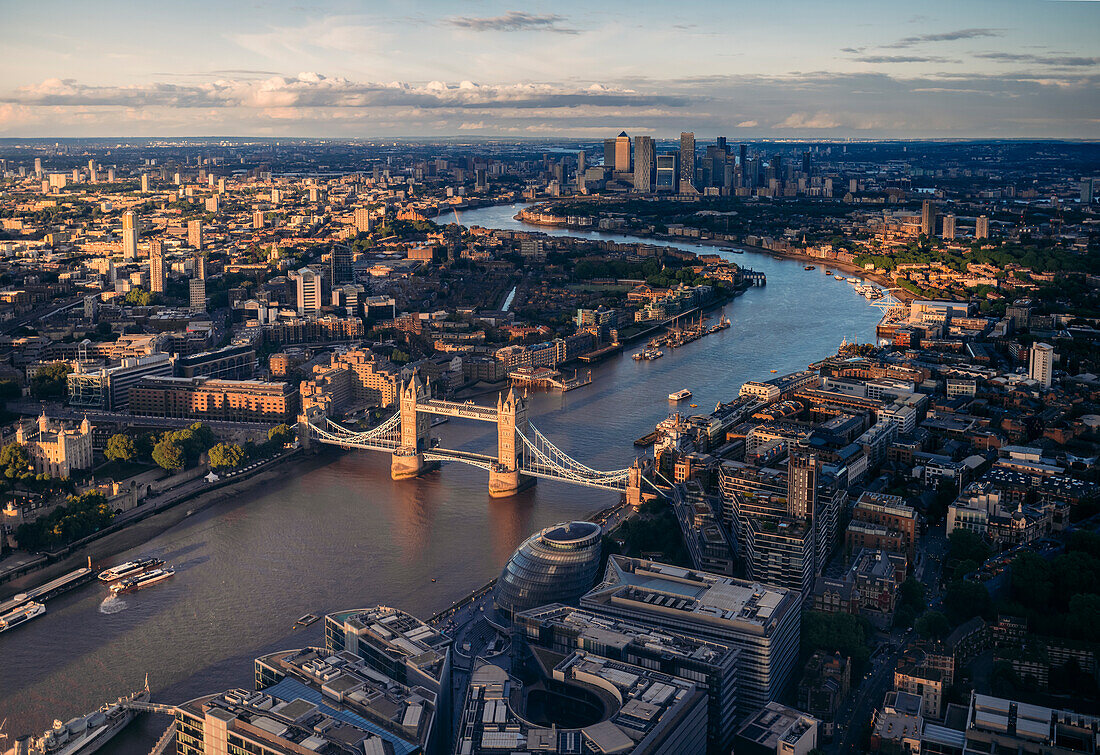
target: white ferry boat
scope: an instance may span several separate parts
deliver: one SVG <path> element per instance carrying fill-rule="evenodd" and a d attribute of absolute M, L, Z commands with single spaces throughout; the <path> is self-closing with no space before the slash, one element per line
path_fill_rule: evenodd
<path fill-rule="evenodd" d="M 31 601 L 1 615 L 0 616 L 0 632 L 6 631 L 39 616 L 43 615 L 46 611 L 46 606 L 42 603 Z"/>
<path fill-rule="evenodd" d="M 32 740 L 28 755 L 88 755 L 98 750 L 132 721 L 138 711 L 125 706 L 129 702 L 149 702 L 149 690 L 147 680 L 145 688 L 113 703 L 105 704 L 98 710 L 81 717 L 74 718 L 66 722 L 55 720 L 52 728 L 36 739 Z"/>
<path fill-rule="evenodd" d="M 692 397 L 692 392 L 686 388 L 679 391 L 672 393 L 668 394 L 668 400 L 677 402 Z"/>
<path fill-rule="evenodd" d="M 171 578 L 174 574 L 174 570 L 168 568 L 163 569 L 155 569 L 125 580 L 118 582 L 110 587 L 112 594 L 117 595 L 138 590 L 165 580 Z"/>
<path fill-rule="evenodd" d="M 103 571 L 98 576 L 98 580 L 108 583 L 133 577 L 145 571 L 164 564 L 163 559 L 153 558 L 130 561 Z"/>

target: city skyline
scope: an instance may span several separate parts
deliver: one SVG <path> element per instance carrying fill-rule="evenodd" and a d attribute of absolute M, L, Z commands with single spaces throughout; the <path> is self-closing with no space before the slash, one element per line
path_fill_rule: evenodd
<path fill-rule="evenodd" d="M 793 1 L 781 12 L 744 3 L 705 3 L 673 10 L 654 5 L 589 8 L 569 1 L 521 9 L 506 3 L 410 3 L 398 15 L 377 4 L 337 3 L 322 10 L 279 2 L 228 8 L 206 3 L 134 10 L 122 4 L 11 6 L 3 14 L 19 38 L 5 40 L 7 66 L 0 74 L 0 137 L 184 136 L 361 137 L 597 137 L 620 131 L 669 139 L 692 129 L 700 140 L 727 133 L 733 138 L 1095 138 L 1100 131 L 1100 101 L 1096 96 L 1100 47 L 1091 31 L 1100 19 L 1100 4 L 1051 0 L 1042 2 L 925 3 L 918 9 L 896 3 L 849 3 L 840 8 Z"/>

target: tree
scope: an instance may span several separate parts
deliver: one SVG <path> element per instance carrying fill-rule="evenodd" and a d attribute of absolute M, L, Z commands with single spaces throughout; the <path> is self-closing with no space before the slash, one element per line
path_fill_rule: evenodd
<path fill-rule="evenodd" d="M 269 442 L 276 447 L 283 447 L 294 440 L 294 432 L 285 424 L 280 424 L 270 429 L 268 433 Z"/>
<path fill-rule="evenodd" d="M 72 371 L 72 366 L 67 362 L 57 362 L 41 367 L 31 380 L 31 394 L 38 399 L 59 398 L 65 395 L 67 390 L 67 377 Z"/>
<path fill-rule="evenodd" d="M 128 462 L 133 460 L 136 455 L 136 448 L 132 439 L 128 435 L 121 433 L 117 433 L 109 438 L 105 451 L 105 457 L 112 461 Z"/>
<path fill-rule="evenodd" d="M 219 443 L 211 448 L 209 455 L 211 467 L 217 469 L 228 469 L 239 467 L 246 461 L 247 456 L 243 449 L 240 445 L 236 444 Z"/>
<path fill-rule="evenodd" d="M 949 584 L 944 595 L 943 604 L 952 623 L 957 625 L 975 616 L 982 616 L 986 618 L 992 618 L 993 610 L 992 600 L 985 586 L 979 582 L 960 580 Z"/>
<path fill-rule="evenodd" d="M 1096 636 L 1096 629 L 1100 624 L 1100 594 L 1075 594 L 1069 601 L 1069 612 L 1066 622 L 1066 631 L 1071 637 L 1082 640 L 1093 641 Z"/>
<path fill-rule="evenodd" d="M 948 537 L 950 547 L 949 554 L 949 559 L 954 559 L 962 561 L 967 560 L 974 561 L 979 565 L 989 558 L 991 551 L 989 547 L 981 536 L 973 532 L 965 530 L 955 530 Z"/>
<path fill-rule="evenodd" d="M 946 616 L 942 613 L 938 611 L 928 611 L 914 622 L 914 629 L 924 638 L 930 640 L 943 640 L 950 632 L 950 624 Z"/>
<path fill-rule="evenodd" d="M 805 657 L 817 649 L 832 654 L 838 652 L 843 656 L 850 658 L 854 666 L 853 673 L 859 673 L 870 657 L 870 652 L 867 642 L 867 632 L 865 621 L 854 615 L 845 613 L 829 613 L 818 611 L 807 611 L 802 614 L 801 635 L 802 652 Z"/>
<path fill-rule="evenodd" d="M 166 437 L 162 438 L 153 449 L 152 456 L 154 462 L 164 469 L 170 471 L 177 471 L 183 468 L 186 460 L 184 449 L 166 433 Z"/>
<path fill-rule="evenodd" d="M 902 584 L 899 589 L 900 595 L 900 606 L 908 607 L 917 615 L 923 612 L 926 606 L 926 589 L 924 584 L 918 580 L 912 577 L 908 577 Z"/>
<path fill-rule="evenodd" d="M 0 451 L 0 467 L 4 467 L 4 476 L 8 479 L 21 480 L 33 476 L 31 468 L 31 458 L 25 446 L 16 442 L 12 442 L 3 447 Z"/>

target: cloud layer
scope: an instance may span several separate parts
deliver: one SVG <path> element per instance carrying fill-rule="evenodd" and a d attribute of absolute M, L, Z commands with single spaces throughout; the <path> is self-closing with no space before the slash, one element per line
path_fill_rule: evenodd
<path fill-rule="evenodd" d="M 877 72 L 834 73 L 822 71 L 772 75 L 710 75 L 673 79 L 632 78 L 630 85 L 597 82 L 486 84 L 471 82 L 368 82 L 310 72 L 258 79 L 246 74 L 197 83 L 158 82 L 120 87 L 90 85 L 74 79 L 49 79 L 0 94 L 0 133 L 20 134 L 47 129 L 57 135 L 189 134 L 343 136 L 560 134 L 586 136 L 617 132 L 671 134 L 690 129 L 703 134 L 735 133 L 820 136 L 974 137 L 979 136 L 1095 136 L 1100 126 L 1100 109 L 1095 94 L 1100 75 L 1081 65 L 1056 70 L 1022 71 L 986 75 L 952 72 L 907 77 Z M 881 62 L 898 62 L 911 56 L 882 56 Z M 57 124 L 71 125 L 72 133 L 57 131 Z"/>

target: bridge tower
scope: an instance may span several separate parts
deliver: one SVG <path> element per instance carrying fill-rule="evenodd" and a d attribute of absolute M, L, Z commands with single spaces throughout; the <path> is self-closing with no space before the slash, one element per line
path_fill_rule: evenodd
<path fill-rule="evenodd" d="M 396 479 L 404 479 L 418 476 L 424 470 L 425 464 L 422 453 L 427 448 L 430 419 L 427 414 L 418 412 L 417 406 L 424 394 L 424 387 L 415 374 L 406 386 L 402 387 L 399 402 L 400 426 L 400 445 L 391 455 L 391 478 Z"/>
<path fill-rule="evenodd" d="M 642 491 L 645 474 L 653 472 L 653 462 L 649 459 L 637 458 L 628 470 L 626 494 L 626 500 L 629 505 L 636 509 L 640 507 L 642 503 L 655 497 L 651 494 L 647 496 Z"/>
<path fill-rule="evenodd" d="M 300 446 L 307 452 L 318 450 L 312 447 L 312 432 L 310 427 L 311 423 L 315 423 L 319 424 L 323 421 L 324 417 L 323 413 L 319 407 L 312 406 L 303 410 L 298 416 L 297 429 L 297 435 Z"/>
<path fill-rule="evenodd" d="M 526 401 L 523 397 L 516 395 L 514 389 L 510 388 L 507 395 L 499 394 L 497 406 L 497 426 L 498 438 L 497 461 L 489 470 L 489 492 L 492 497 L 504 497 L 511 496 L 534 482 L 535 478 L 523 475 L 521 470 L 525 448 L 518 434 L 527 432 L 528 423 Z"/>

